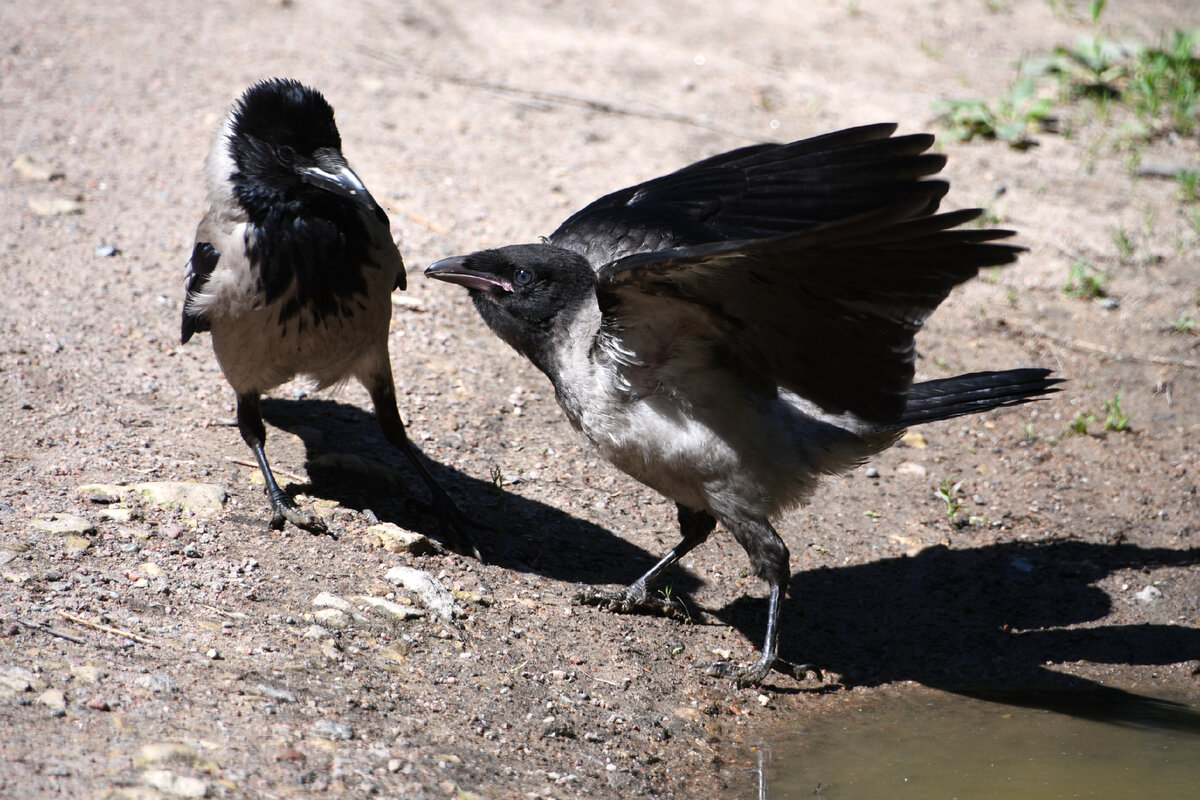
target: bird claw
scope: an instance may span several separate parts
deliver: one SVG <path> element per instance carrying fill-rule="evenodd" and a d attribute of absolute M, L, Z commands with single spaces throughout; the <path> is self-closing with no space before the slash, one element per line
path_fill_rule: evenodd
<path fill-rule="evenodd" d="M 297 527 L 314 534 L 321 535 L 329 534 L 329 530 L 322 519 L 317 515 L 308 513 L 300 509 L 291 499 L 286 497 L 280 498 L 272 497 L 272 516 L 270 522 L 270 528 L 274 530 L 282 530 L 286 522 L 290 522 Z"/>
<path fill-rule="evenodd" d="M 823 679 L 824 673 L 820 667 L 812 664 L 795 664 L 779 658 L 761 658 L 749 666 L 730 662 L 715 662 L 704 669 L 708 676 L 731 679 L 740 688 L 760 683 L 772 669 L 790 676 L 799 681 L 804 681 L 809 673 L 814 673 L 818 679 Z"/>
<path fill-rule="evenodd" d="M 644 591 L 639 592 L 630 587 L 617 591 L 609 591 L 590 586 L 582 586 L 572 599 L 576 604 L 591 605 L 620 614 L 635 613 L 667 617 L 687 621 L 691 618 L 686 609 L 679 601 L 673 599 L 659 600 L 647 597 Z"/>
<path fill-rule="evenodd" d="M 468 531 L 468 527 L 484 530 L 489 530 L 486 526 L 465 515 L 452 500 L 447 497 L 440 500 L 436 499 L 430 510 L 437 516 L 439 529 L 446 548 L 462 555 L 473 557 L 482 562 L 482 556 L 473 538 Z"/>

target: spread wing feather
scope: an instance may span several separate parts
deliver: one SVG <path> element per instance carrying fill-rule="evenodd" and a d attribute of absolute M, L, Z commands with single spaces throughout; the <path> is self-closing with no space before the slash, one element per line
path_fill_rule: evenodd
<path fill-rule="evenodd" d="M 836 414 L 848 411 L 883 425 L 902 415 L 914 372 L 914 336 L 928 316 L 955 286 L 976 275 L 980 268 L 1012 262 L 1023 248 L 995 242 L 1012 234 L 1001 230 L 951 230 L 979 213 L 976 209 L 924 217 L 919 203 L 881 209 L 791 235 L 762 240 L 724 242 L 628 256 L 600 267 L 597 290 L 604 317 L 604 332 L 630 351 L 708 348 L 714 358 L 738 370 L 745 381 L 768 395 L 783 387 Z M 662 321 L 691 319 L 686 326 Z"/>
<path fill-rule="evenodd" d="M 948 188 L 943 181 L 920 180 L 941 171 L 945 157 L 926 153 L 934 137 L 918 134 L 891 138 L 895 124 L 881 124 L 849 129 L 787 144 L 751 145 L 703 160 L 664 176 L 609 194 L 571 216 L 548 239 L 549 243 L 583 254 L 595 268 L 628 255 L 720 241 L 776 237 L 896 204 L 919 203 L 922 214 L 932 214 Z"/>

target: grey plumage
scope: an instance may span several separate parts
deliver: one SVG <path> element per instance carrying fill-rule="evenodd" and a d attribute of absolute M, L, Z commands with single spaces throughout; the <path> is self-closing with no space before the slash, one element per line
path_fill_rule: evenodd
<path fill-rule="evenodd" d="M 648 603 L 648 589 L 669 565 L 706 539 L 719 519 L 746 551 L 754 570 L 769 586 L 767 629 L 761 657 L 752 665 L 716 664 L 711 671 L 747 683 L 760 680 L 778 660 L 778 615 L 790 573 L 787 547 L 769 522 L 774 515 L 808 500 L 822 476 L 846 471 L 895 442 L 904 426 L 1022 402 L 1055 389 L 1046 369 L 984 373 L 913 385 L 916 332 L 949 291 L 984 267 L 1009 264 L 1022 249 L 1001 242 L 1010 231 L 957 229 L 978 211 L 935 213 L 948 185 L 927 178 L 941 169 L 945 158 L 925 153 L 932 136 L 892 137 L 894 125 L 874 125 L 787 144 L 744 147 L 602 198 L 575 214 L 541 244 L 514 245 L 443 260 L 425 270 L 427 275 L 466 286 L 488 326 L 548 375 L 569 421 L 614 465 L 677 502 L 682 541 L 648 572 L 621 592 L 586 590 L 582 599 L 621 610 Z"/>
<path fill-rule="evenodd" d="M 444 535 L 455 549 L 478 555 L 464 527 L 465 519 L 428 471 L 408 439 L 397 408 L 388 348 L 392 290 L 406 287 L 401 255 L 391 238 L 388 218 L 344 159 L 332 109 L 319 93 L 292 80 L 272 79 L 251 86 L 234 107 L 217 134 L 206 163 L 209 208 L 198 227 L 187 279 L 180 338 L 186 343 L 196 332 L 210 331 L 215 355 L 237 398 L 237 423 L 265 478 L 272 511 L 271 527 L 281 528 L 286 521 L 316 532 L 326 529 L 320 518 L 301 510 L 275 482 L 264 452 L 266 434 L 259 408 L 260 395 L 299 375 L 322 389 L 355 377 L 368 389 L 385 437 L 402 451 L 430 489 Z"/>

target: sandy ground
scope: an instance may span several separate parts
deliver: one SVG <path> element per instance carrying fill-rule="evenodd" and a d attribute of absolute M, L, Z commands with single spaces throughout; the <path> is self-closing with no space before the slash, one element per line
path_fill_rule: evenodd
<path fill-rule="evenodd" d="M 853 124 L 893 120 L 906 132 L 931 129 L 937 98 L 996 95 L 1011 81 L 1015 60 L 1089 33 L 1080 2 L 733 2 L 459 3 L 314 0 L 120 4 L 10 0 L 0 12 L 0 718 L 0 795 L 32 797 L 284 796 L 503 797 L 752 796 L 749 747 L 818 714 L 836 713 L 924 686 L 987 694 L 1039 687 L 1033 703 L 1068 711 L 1067 690 L 1115 686 L 1128 706 L 1144 694 L 1200 701 L 1199 337 L 1169 330 L 1183 312 L 1200 317 L 1197 233 L 1184 220 L 1174 181 L 1134 177 L 1116 120 L 1076 119 L 1071 138 L 1043 135 L 1027 153 L 993 143 L 948 144 L 949 207 L 985 205 L 1031 249 L 1018 265 L 958 289 L 921 335 L 921 377 L 1037 363 L 1071 379 L 1064 392 L 1041 404 L 933 426 L 854 475 L 829 481 L 814 505 L 780 520 L 795 574 L 785 608 L 783 656 L 825 666 L 826 682 L 772 677 L 762 688 L 738 689 L 699 670 L 722 653 L 749 659 L 762 636 L 764 588 L 745 574 L 743 552 L 722 532 L 668 577 L 695 623 L 609 614 L 569 602 L 576 583 L 628 583 L 675 541 L 673 506 L 589 454 L 560 415 L 545 379 L 486 331 L 461 291 L 421 278 L 422 267 L 447 254 L 535 238 L 597 196 L 751 140 L 798 138 Z M 382 549 L 376 521 L 427 531 L 405 488 L 418 483 L 382 440 L 358 386 L 318 397 L 289 386 L 265 404 L 273 465 L 331 519 L 339 539 L 267 530 L 265 498 L 231 419 L 233 402 L 204 338 L 178 346 L 181 279 L 203 203 L 201 164 L 216 123 L 248 83 L 277 74 L 318 86 L 335 106 L 347 156 L 390 215 L 411 275 L 395 310 L 391 346 L 405 420 L 440 478 L 468 513 L 490 524 L 484 561 Z M 1148 42 L 1173 25 L 1200 23 L 1191 1 L 1110 8 L 1109 30 Z M 426 572 L 455 593 L 461 614 L 448 622 L 384 576 L 398 564 Z M 1107 272 L 1114 309 L 1062 295 L 1069 266 L 1081 257 Z M 182 510 L 128 488 L 166 481 L 216 493 Z M 1139 151 L 1143 162 L 1198 164 L 1196 142 L 1162 138 Z M 934 490 L 950 477 L 974 525 L 953 526 Z M 1102 403 L 1119 391 L 1132 431 L 1102 434 Z M 1099 415 L 1089 435 L 1062 435 L 1079 413 Z M 1126 229 L 1134 250 L 1122 260 L 1114 229 Z"/>

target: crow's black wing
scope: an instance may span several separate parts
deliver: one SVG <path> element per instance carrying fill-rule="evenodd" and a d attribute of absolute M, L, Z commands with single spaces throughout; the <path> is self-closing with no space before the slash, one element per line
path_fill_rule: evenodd
<path fill-rule="evenodd" d="M 655 380 L 669 387 L 674 371 L 699 358 L 737 372 L 745 382 L 770 395 L 780 388 L 794 392 L 832 414 L 850 413 L 883 425 L 901 416 L 914 372 L 914 337 L 928 316 L 955 286 L 975 275 L 981 267 L 1011 263 L 1023 248 L 994 242 L 1012 234 L 1001 230 L 951 230 L 978 215 L 977 209 L 923 217 L 925 206 L 920 198 L 915 203 L 890 207 L 782 237 L 701 245 L 626 257 L 600 267 L 597 290 L 604 317 L 602 335 L 629 355 L 630 364 L 651 365 Z"/>
<path fill-rule="evenodd" d="M 210 242 L 197 241 L 194 246 L 185 281 L 186 294 L 182 313 L 181 342 L 186 343 L 194 333 L 210 330 L 209 320 L 201 313 L 194 311 L 192 300 L 200 294 L 219 261 L 220 253 Z"/>
<path fill-rule="evenodd" d="M 947 189 L 945 182 L 920 179 L 938 173 L 945 163 L 944 156 L 926 153 L 934 138 L 926 133 L 892 138 L 895 124 L 879 124 L 840 131 L 788 144 L 753 145 L 708 158 L 672 173 L 604 196 L 570 217 L 548 239 L 549 243 L 583 254 L 595 268 L 628 255 L 723 241 L 767 238 L 784 235 L 895 204 L 922 202 L 924 215 L 933 213 Z"/>

